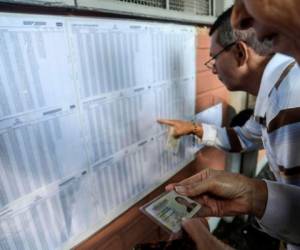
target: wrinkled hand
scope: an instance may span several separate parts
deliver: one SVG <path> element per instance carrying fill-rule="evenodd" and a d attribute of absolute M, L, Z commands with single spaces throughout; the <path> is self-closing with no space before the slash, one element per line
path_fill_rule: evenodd
<path fill-rule="evenodd" d="M 259 218 L 261 218 L 264 212 L 267 200 L 267 187 L 264 181 L 252 179 L 239 174 L 228 173 L 228 172 L 217 170 L 207 168 L 197 174 L 178 183 L 174 183 L 167 186 L 165 190 L 169 191 L 175 189 L 180 194 L 195 197 L 202 205 L 202 207 L 198 214 L 203 217 L 210 216 L 216 216 L 220 217 L 225 216 L 230 216 L 242 214 L 253 214 Z"/>
<path fill-rule="evenodd" d="M 192 133 L 194 129 L 194 125 L 193 123 L 189 121 L 177 120 L 159 119 L 156 121 L 161 124 L 170 126 L 174 128 L 174 131 L 173 136 L 176 138 L 186 135 L 190 134 Z M 198 129 L 201 133 L 201 137 L 202 135 L 202 127 L 198 125 L 197 126 Z"/>
<path fill-rule="evenodd" d="M 197 247 L 198 250 L 214 249 L 215 250 L 231 250 L 233 249 L 223 243 L 210 233 L 207 226 L 207 222 L 203 219 L 197 218 L 193 218 L 195 219 L 185 219 L 182 223 L 182 225 L 184 229 L 189 235 L 195 243 Z"/>

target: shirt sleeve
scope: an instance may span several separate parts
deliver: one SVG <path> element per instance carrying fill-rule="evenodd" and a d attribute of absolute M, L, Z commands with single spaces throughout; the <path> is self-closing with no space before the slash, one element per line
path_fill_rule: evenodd
<path fill-rule="evenodd" d="M 258 221 L 264 230 L 265 231 L 274 237 L 281 239 L 293 244 L 300 244 L 300 187 L 270 181 L 266 181 L 267 186 L 268 190 L 268 198 L 266 207 L 265 212 L 262 218 Z"/>
<path fill-rule="evenodd" d="M 250 151 L 255 149 L 262 148 L 261 129 L 260 124 L 255 121 L 253 115 L 245 124 L 243 127 L 237 127 L 231 128 L 221 127 L 213 126 L 215 125 L 202 124 L 203 130 L 203 134 L 202 139 L 197 138 L 198 142 L 207 146 L 214 146 L 226 151 L 233 152 L 239 152 Z"/>

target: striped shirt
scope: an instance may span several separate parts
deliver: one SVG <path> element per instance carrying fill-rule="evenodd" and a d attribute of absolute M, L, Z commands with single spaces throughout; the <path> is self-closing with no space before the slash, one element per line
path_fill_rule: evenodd
<path fill-rule="evenodd" d="M 222 128 L 206 124 L 203 124 L 203 136 L 199 143 L 211 146 L 215 146 L 230 152 L 243 152 L 261 148 L 265 148 L 269 164 L 277 180 L 283 183 L 288 183 L 300 186 L 300 156 L 299 152 L 300 146 L 300 80 L 299 68 L 292 58 L 280 54 L 276 54 L 267 65 L 264 71 L 259 91 L 253 116 L 247 121 L 243 127 L 226 128 Z"/>

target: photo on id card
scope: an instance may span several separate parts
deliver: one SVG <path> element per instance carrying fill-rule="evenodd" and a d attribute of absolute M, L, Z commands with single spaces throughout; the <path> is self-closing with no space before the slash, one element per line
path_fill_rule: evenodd
<path fill-rule="evenodd" d="M 200 204 L 186 196 L 180 195 L 174 191 L 164 193 L 155 199 L 151 201 L 144 206 L 140 208 L 142 212 L 155 222 L 161 226 L 165 229 L 170 233 L 178 233 L 181 229 L 181 224 L 182 218 L 192 218 L 200 210 L 201 206 Z"/>

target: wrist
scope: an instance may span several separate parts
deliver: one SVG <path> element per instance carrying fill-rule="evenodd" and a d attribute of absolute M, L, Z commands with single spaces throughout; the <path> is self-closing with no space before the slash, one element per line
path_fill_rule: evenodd
<path fill-rule="evenodd" d="M 259 219 L 261 219 L 263 217 L 265 210 L 267 202 L 268 196 L 267 184 L 264 181 L 260 180 L 252 179 L 252 198 L 251 196 L 252 207 L 251 212 Z"/>
<path fill-rule="evenodd" d="M 191 134 L 195 135 L 201 138 L 202 138 L 203 134 L 203 131 L 202 126 L 201 126 L 194 122 L 192 122 L 191 130 Z"/>

